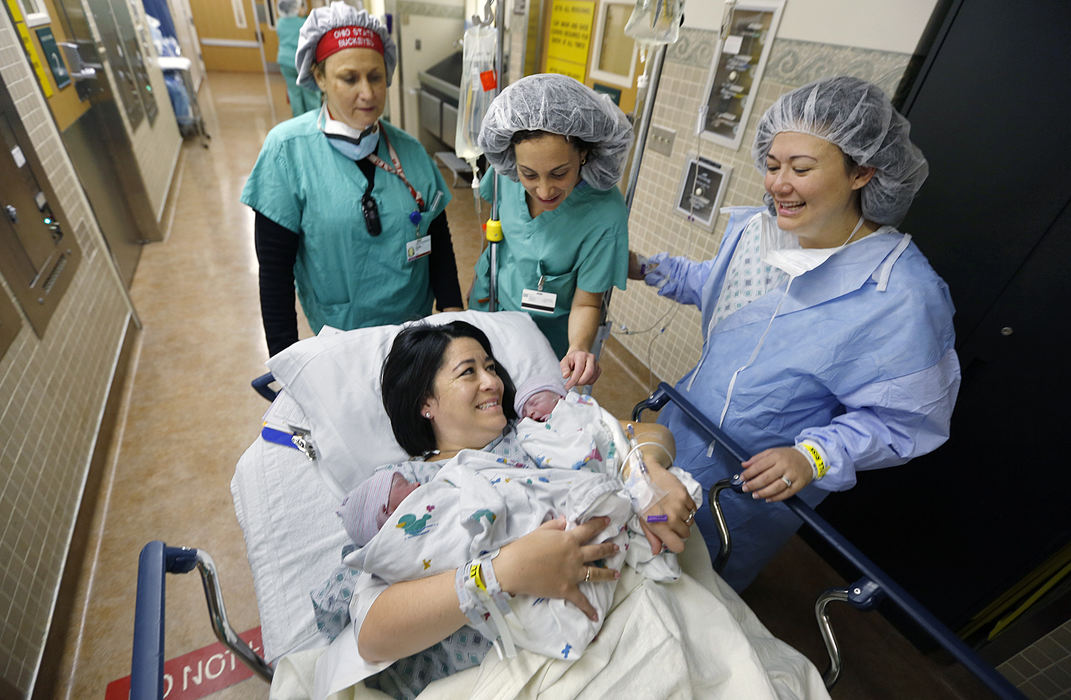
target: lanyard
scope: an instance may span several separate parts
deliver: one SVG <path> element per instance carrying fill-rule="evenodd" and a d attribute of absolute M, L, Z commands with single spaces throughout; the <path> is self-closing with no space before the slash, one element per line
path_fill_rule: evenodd
<path fill-rule="evenodd" d="M 380 128 L 381 137 L 386 143 L 393 166 L 389 165 L 380 158 L 374 153 L 368 155 L 366 158 L 376 166 L 388 172 L 397 176 L 405 183 L 414 199 L 420 211 L 424 211 L 425 207 L 424 199 L 406 178 L 399 159 L 395 150 L 391 144 L 385 130 Z"/>

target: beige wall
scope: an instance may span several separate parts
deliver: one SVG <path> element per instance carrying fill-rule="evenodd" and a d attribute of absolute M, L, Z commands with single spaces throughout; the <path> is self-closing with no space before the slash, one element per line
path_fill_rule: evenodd
<path fill-rule="evenodd" d="M 879 0 L 786 0 L 778 36 L 781 38 L 908 53 L 914 50 L 915 44 L 936 4 L 936 0 L 899 0 L 895 2 L 883 2 Z M 685 0 L 685 27 L 715 31 L 719 29 L 725 5 L 724 0 Z"/>
<path fill-rule="evenodd" d="M 749 156 L 758 118 L 780 94 L 824 76 L 846 73 L 873 81 L 892 95 L 932 10 L 933 0 L 913 0 L 903 4 L 872 0 L 789 0 L 739 149 L 723 147 L 696 135 L 697 118 L 717 44 L 717 28 L 721 19 L 721 2 L 707 3 L 689 0 L 681 40 L 668 48 L 651 124 L 676 131 L 670 158 L 646 149 L 630 214 L 630 248 L 647 255 L 662 251 L 702 261 L 715 255 L 727 218 L 719 215 L 712 233 L 674 211 L 685 163 L 697 154 L 734 168 L 721 206 L 762 204 L 762 181 Z M 630 282 L 627 292 L 614 294 L 611 311 L 615 334 L 627 348 L 664 380 L 674 383 L 697 363 L 703 339 L 697 310 L 662 299 L 641 282 Z M 844 5 L 856 6 L 896 28 L 899 35 L 884 42 L 903 50 L 878 50 L 856 46 L 859 35 Z M 803 18 L 799 5 L 808 8 L 807 18 Z M 785 38 L 786 31 L 803 38 Z"/>
<path fill-rule="evenodd" d="M 0 559 L 5 563 L 0 569 L 0 689 L 12 687 L 25 694 L 32 688 L 49 626 L 70 539 L 115 362 L 131 312 L 119 280 L 25 55 L 19 49 L 0 51 L 0 78 L 6 84 L 68 220 L 66 229 L 75 236 L 85 255 L 43 338 L 38 338 L 26 324 L 0 362 Z M 0 12 L 0 47 L 20 46 L 7 12 Z M 0 294 L 12 295 L 6 284 L 0 283 Z"/>
<path fill-rule="evenodd" d="M 417 90 L 419 86 L 418 73 L 429 68 L 457 50 L 464 33 L 463 6 L 462 0 L 397 0 L 395 20 L 395 38 L 398 42 L 401 59 L 398 73 L 400 96 L 404 106 L 404 129 L 415 137 L 420 138 Z M 402 124 L 394 114 L 391 120 L 397 125 Z M 418 41 L 421 49 L 415 49 Z"/>
<path fill-rule="evenodd" d="M 182 143 L 182 139 L 163 78 L 163 74 L 155 62 L 158 57 L 149 37 L 149 33 L 142 4 L 136 2 L 136 14 L 132 4 L 124 4 L 132 10 L 132 21 L 135 31 L 143 39 L 140 43 L 152 89 L 151 94 L 156 102 L 158 114 L 151 126 L 147 118 L 143 120 L 136 130 L 132 129 L 124 110 L 119 109 L 126 131 L 130 136 L 138 168 L 157 222 L 161 219 Z M 120 95 L 119 88 L 112 74 L 108 71 L 113 95 Z M 99 38 L 100 34 L 91 15 L 86 16 L 94 35 Z"/>

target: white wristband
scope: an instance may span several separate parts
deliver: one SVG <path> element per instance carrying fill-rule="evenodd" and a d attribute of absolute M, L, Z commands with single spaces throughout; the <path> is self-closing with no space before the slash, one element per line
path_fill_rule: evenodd
<path fill-rule="evenodd" d="M 509 595 L 502 590 L 494 571 L 492 560 L 499 553 L 497 549 L 459 567 L 455 575 L 455 590 L 458 597 L 460 610 L 465 614 L 471 625 L 490 639 L 500 638 L 507 659 L 516 655 L 516 648 L 505 616 L 512 613 L 509 603 Z M 503 654 L 503 649 L 495 642 L 496 650 L 501 658 Z"/>

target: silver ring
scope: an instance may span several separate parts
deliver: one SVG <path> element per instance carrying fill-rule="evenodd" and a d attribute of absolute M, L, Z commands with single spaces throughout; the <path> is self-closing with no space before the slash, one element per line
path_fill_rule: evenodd
<path fill-rule="evenodd" d="M 780 479 L 785 483 L 787 487 L 791 488 L 792 486 L 792 482 L 787 476 L 783 475 L 781 475 Z"/>
<path fill-rule="evenodd" d="M 591 567 L 585 567 L 586 573 L 584 580 L 584 582 L 590 582 L 591 578 Z"/>
<path fill-rule="evenodd" d="M 688 517 L 683 521 L 687 524 L 691 524 L 693 521 L 696 511 L 690 511 Z"/>

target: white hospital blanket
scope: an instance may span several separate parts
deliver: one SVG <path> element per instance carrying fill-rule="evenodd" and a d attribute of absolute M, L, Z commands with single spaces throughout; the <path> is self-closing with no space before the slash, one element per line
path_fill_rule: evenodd
<path fill-rule="evenodd" d="M 535 469 L 482 451 L 465 450 L 440 469 L 434 478 L 410 494 L 367 545 L 346 557 L 345 563 L 389 583 L 415 579 L 454 569 L 483 554 L 501 547 L 535 530 L 544 522 L 564 514 L 570 525 L 582 523 L 594 517 L 608 516 L 611 522 L 593 540 L 619 544 L 619 552 L 603 565 L 618 570 L 626 557 L 628 537 L 625 527 L 633 511 L 617 477 L 583 470 L 561 469 Z M 515 596 L 509 601 L 513 614 L 506 619 L 515 645 L 550 656 L 573 659 L 580 657 L 602 623 L 591 621 L 577 608 L 564 600 Z M 613 597 L 614 582 L 580 583 L 581 590 L 595 608 L 601 620 Z M 355 596 L 368 595 L 371 577 L 359 577 Z M 479 631 L 492 640 L 501 632 L 489 623 Z"/>
<path fill-rule="evenodd" d="M 522 650 L 517 657 L 503 661 L 489 653 L 482 665 L 428 685 L 420 699 L 457 698 L 562 698 L 649 697 L 750 699 L 829 698 L 818 671 L 805 657 L 769 633 L 740 598 L 713 571 L 702 538 L 693 536 L 680 560 L 684 574 L 676 584 L 656 583 L 625 567 L 610 612 L 600 634 L 581 659 L 569 663 Z M 313 697 L 316 665 L 328 676 L 338 664 L 346 662 L 346 650 L 339 652 L 305 651 L 283 658 L 277 667 L 270 696 L 274 700 L 294 700 Z M 330 696 L 331 700 L 383 698 L 383 694 L 359 684 Z"/>

